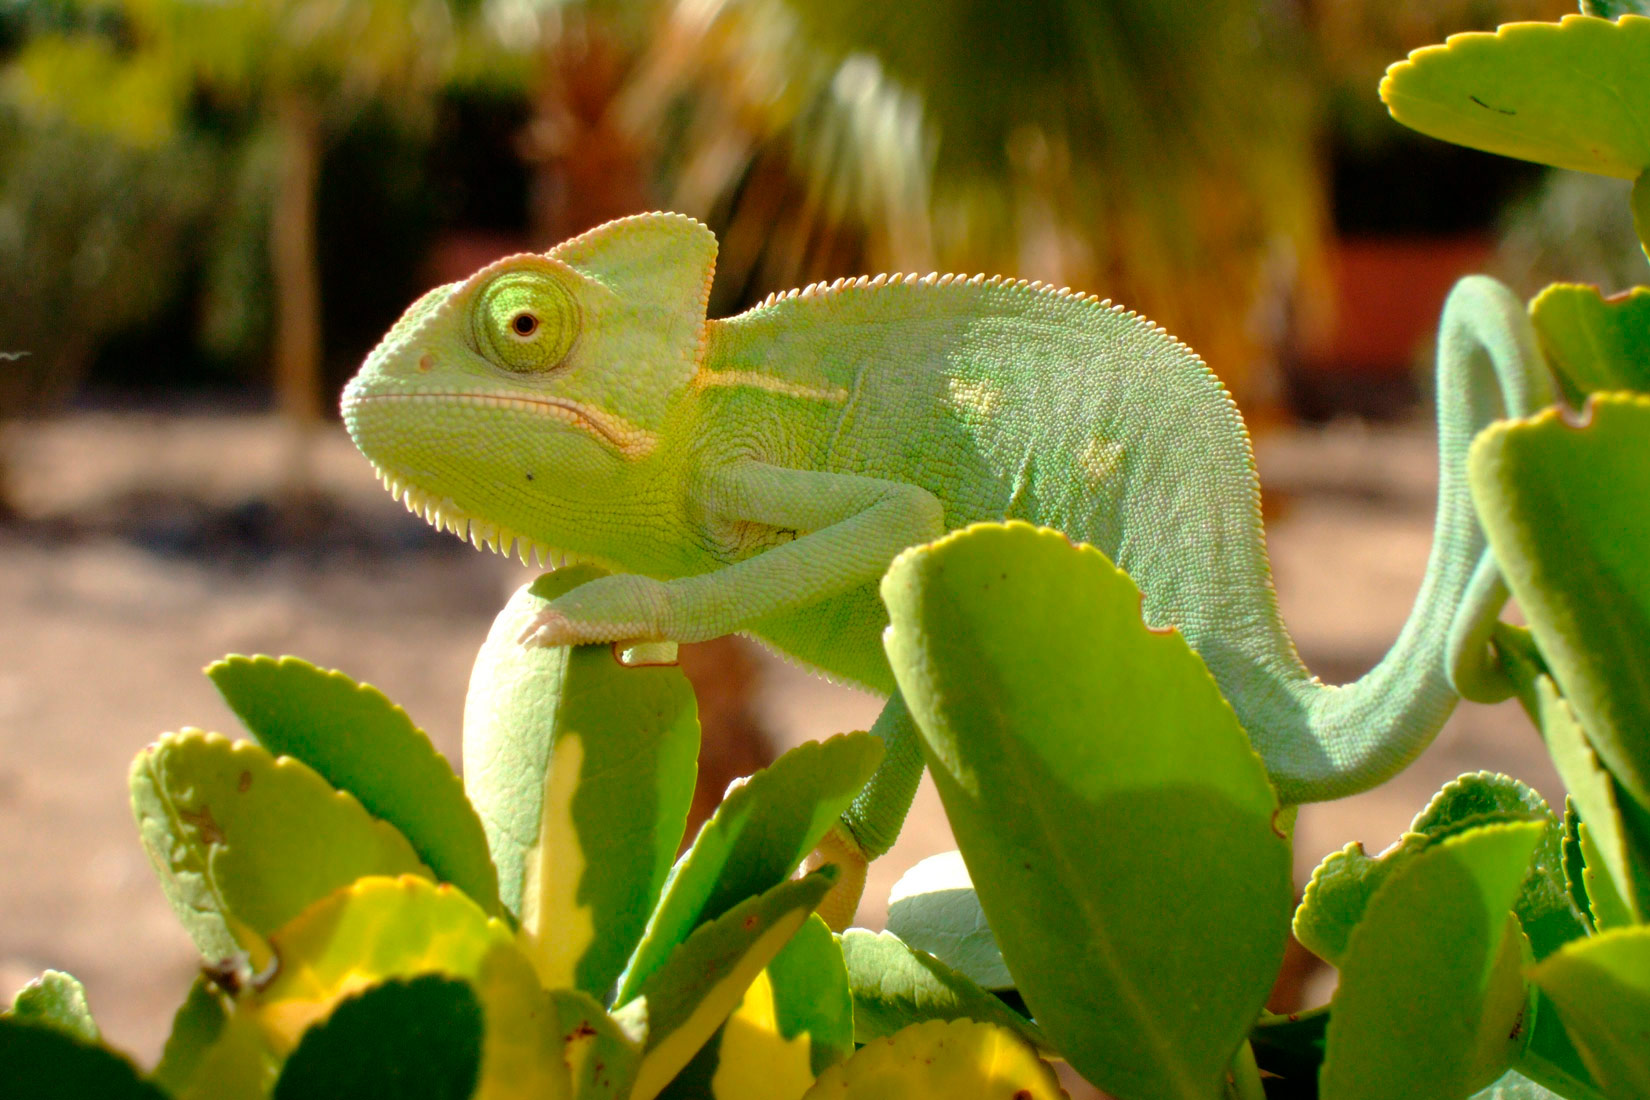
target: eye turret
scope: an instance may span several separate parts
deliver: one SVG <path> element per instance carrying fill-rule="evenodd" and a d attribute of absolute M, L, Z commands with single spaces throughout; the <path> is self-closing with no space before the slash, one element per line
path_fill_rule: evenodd
<path fill-rule="evenodd" d="M 502 368 L 524 373 L 547 371 L 559 365 L 566 357 L 576 340 L 579 326 L 578 306 L 568 288 L 551 271 L 523 270 L 500 274 L 481 290 L 473 305 L 472 328 L 476 349 Z"/>

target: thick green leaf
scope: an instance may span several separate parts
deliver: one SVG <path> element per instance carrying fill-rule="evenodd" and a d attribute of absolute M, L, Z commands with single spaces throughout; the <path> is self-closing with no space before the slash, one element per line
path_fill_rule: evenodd
<path fill-rule="evenodd" d="M 1140 619 L 1141 592 L 1103 554 L 1052 531 L 1014 523 L 971 527 L 897 557 L 881 587 L 893 623 L 885 641 L 900 689 L 922 733 L 928 761 L 985 913 L 1032 1015 L 1071 1063 L 1091 1081 L 1120 1096 L 1207 1098 L 1219 1090 L 1229 1063 L 1264 1001 L 1282 955 L 1291 901 L 1289 843 L 1276 827 L 1277 802 L 1261 762 L 1204 666 L 1178 633 L 1149 631 Z"/>
<path fill-rule="evenodd" d="M 1479 825 L 1507 821 L 1540 821 L 1546 827 L 1514 909 L 1538 959 L 1587 931 L 1581 917 L 1571 901 L 1564 880 L 1561 824 L 1538 793 L 1521 782 L 1496 773 L 1482 772 L 1464 775 L 1441 788 L 1397 843 L 1376 858 L 1365 856 L 1361 845 L 1355 843 L 1323 860 L 1315 871 L 1293 920 L 1295 934 L 1302 944 L 1333 965 L 1339 965 L 1352 931 L 1361 919 L 1369 899 L 1397 869 L 1431 844 Z"/>
<path fill-rule="evenodd" d="M 854 732 L 796 746 L 726 796 L 671 872 L 668 884 L 620 983 L 619 1003 L 631 999 L 670 953 L 694 928 L 727 912 L 732 906 L 773 886 L 794 871 L 853 800 L 882 757 L 882 742 L 867 732 Z"/>
<path fill-rule="evenodd" d="M 741 1003 L 748 988 L 802 926 L 836 879 L 835 868 L 829 865 L 802 878 L 782 882 L 758 896 L 747 898 L 715 919 L 698 926 L 643 983 L 638 996 L 645 1000 L 648 1025 L 647 1039 L 629 1100 L 654 1100 Z"/>
<path fill-rule="evenodd" d="M 1629 927 L 1639 923 L 1635 906 L 1626 899 L 1618 887 L 1614 874 L 1608 869 L 1612 861 L 1609 856 L 1603 854 L 1594 839 L 1594 832 L 1585 821 L 1578 828 L 1579 843 L 1584 862 L 1582 877 L 1593 911 L 1595 927 L 1599 931 Z"/>
<path fill-rule="evenodd" d="M 287 1061 L 274 1088 L 272 1100 L 350 1100 L 370 1096 L 392 1096 L 399 1100 L 468 1100 L 475 1091 L 480 1071 L 484 1027 L 482 1008 L 468 982 L 436 973 L 377 984 L 340 1002 L 326 1020 L 308 1030 Z"/>
<path fill-rule="evenodd" d="M 1650 396 L 1613 393 L 1592 396 L 1578 425 L 1550 410 L 1524 420 L 1498 422 L 1476 437 L 1468 461 L 1474 501 L 1496 556 L 1558 686 L 1575 711 L 1595 751 L 1612 774 L 1642 806 L 1650 806 L 1650 679 L 1641 672 L 1650 666 L 1650 510 L 1637 504 L 1650 498 Z"/>
<path fill-rule="evenodd" d="M 1583 919 L 1589 933 L 1593 930 L 1594 920 L 1584 878 L 1585 860 L 1581 849 L 1580 834 L 1581 821 L 1572 796 L 1567 795 L 1563 823 L 1563 868 L 1566 888 Z"/>
<path fill-rule="evenodd" d="M 142 1079 L 130 1061 L 106 1047 L 77 1038 L 58 1027 L 36 1021 L 23 1021 L 9 1014 L 0 1014 L 0 1096 L 29 1100 L 171 1100 L 160 1088 Z"/>
<path fill-rule="evenodd" d="M 625 1033 L 616 1021 L 589 995 L 579 990 L 561 989 L 550 992 L 561 1033 L 563 1058 L 571 1074 L 571 1100 L 621 1100 L 628 1095 L 640 1058 L 639 1040 Z"/>
<path fill-rule="evenodd" d="M 1332 1006 L 1319 1091 L 1323 1100 L 1452 1100 L 1490 1083 L 1505 1072 L 1525 1044 L 1530 999 L 1521 975 L 1524 943 L 1510 911 L 1544 827 L 1539 821 L 1485 825 L 1436 842 L 1398 868 L 1371 899 L 1348 944 Z"/>
<path fill-rule="evenodd" d="M 1534 1003 L 1534 1023 L 1527 1046 L 1516 1064 L 1517 1073 L 1543 1087 L 1558 1093 L 1570 1100 L 1603 1100 L 1603 1094 L 1599 1091 L 1550 998 L 1537 987 Z"/>
<path fill-rule="evenodd" d="M 922 860 L 903 875 L 890 892 L 886 927 L 908 946 L 929 953 L 986 990 L 1012 989 L 1014 985 L 977 897 L 960 852 L 950 851 Z"/>
<path fill-rule="evenodd" d="M 824 1069 L 847 1058 L 854 1050 L 854 1013 L 842 951 L 818 913 L 810 917 L 762 973 L 757 976 L 722 1026 L 661 1095 L 661 1100 L 798 1100 Z"/>
<path fill-rule="evenodd" d="M 948 1021 L 932 1020 L 867 1045 L 846 1062 L 827 1071 L 805 1095 L 804 1100 L 990 1100 L 1063 1100 L 1065 1095 L 1052 1071 L 1016 1033 L 985 1023 L 964 1020 Z"/>
<path fill-rule="evenodd" d="M 611 646 L 525 647 L 516 638 L 547 601 L 602 573 L 591 566 L 574 566 L 542 576 L 516 593 L 496 619 L 472 671 L 464 718 L 464 774 L 499 869 L 500 892 L 506 907 L 520 918 L 541 977 L 550 988 L 577 987 L 601 998 L 607 994 L 643 931 L 681 840 L 695 779 L 699 732 L 692 688 L 675 666 L 630 667 L 620 663 Z"/>
<path fill-rule="evenodd" d="M 217 960 L 248 950 L 257 969 L 266 963 L 262 939 L 306 906 L 365 875 L 429 874 L 405 839 L 395 828 L 371 816 L 353 796 L 333 789 L 307 765 L 290 757 L 275 759 L 261 746 L 195 730 L 166 735 L 137 756 L 130 771 L 132 804 L 142 840 L 176 914 L 206 959 Z"/>
<path fill-rule="evenodd" d="M 191 1065 L 177 1067 L 180 1079 L 167 1086 L 178 1100 L 267 1100 L 280 1070 L 281 1057 L 271 1046 L 257 1019 L 250 1013 L 229 1014 L 204 1048 L 197 1052 Z"/>
<path fill-rule="evenodd" d="M 1574 14 L 1557 23 L 1508 23 L 1492 33 L 1453 34 L 1445 45 L 1423 47 L 1389 68 L 1379 92 L 1395 119 L 1433 137 L 1493 153 L 1581 171 L 1632 179 L 1650 166 L 1650 106 L 1642 92 L 1650 83 L 1650 20 L 1629 15 L 1616 22 Z"/>
<path fill-rule="evenodd" d="M 182 1095 L 201 1067 L 203 1056 L 218 1040 L 228 1019 L 227 997 L 211 982 L 201 975 L 194 982 L 187 997 L 174 1014 L 172 1026 L 152 1079 L 170 1093 Z"/>
<path fill-rule="evenodd" d="M 1009 1028 L 1040 1049 L 1055 1052 L 1053 1047 L 1037 1026 L 1009 1007 L 1003 1001 L 929 953 L 912 948 L 891 932 L 873 933 L 863 929 L 850 929 L 842 935 L 841 945 L 853 993 L 854 1039 L 862 1044 L 891 1036 L 905 1027 L 930 1020 L 972 1019 Z"/>
<path fill-rule="evenodd" d="M 499 912 L 497 879 L 481 824 L 451 766 L 404 711 L 376 689 L 334 670 L 323 670 L 295 657 L 231 656 L 207 666 L 207 675 L 254 737 L 273 753 L 301 759 L 337 789 L 353 794 L 372 814 L 396 826 L 439 880 L 454 883 L 494 916 Z"/>
<path fill-rule="evenodd" d="M 1531 642 L 1528 630 L 1498 623 L 1495 639 L 1523 706 L 1541 732 L 1555 766 L 1580 817 L 1576 846 L 1584 858 L 1581 880 L 1593 924 L 1609 927 L 1636 922 L 1639 909 L 1650 913 L 1650 840 L 1636 852 L 1638 838 L 1622 812 L 1632 801 L 1612 776 L 1602 767 L 1568 699 L 1561 695 Z"/>
<path fill-rule="evenodd" d="M 782 1039 L 794 1042 L 806 1036 L 809 1069 L 816 1075 L 851 1055 L 855 1047 L 854 1008 L 843 951 L 823 920 L 816 915 L 810 917 L 767 967 L 772 999 L 772 1025 Z M 744 1004 L 737 1015 L 745 1022 L 755 1021 L 766 1010 L 759 1004 L 746 1011 Z"/>
<path fill-rule="evenodd" d="M 1531 317 L 1546 358 L 1574 404 L 1593 392 L 1616 390 L 1650 391 L 1650 288 L 1639 287 L 1606 299 L 1594 285 L 1554 284 L 1545 288 L 1530 304 Z"/>
<path fill-rule="evenodd" d="M 1555 1004 L 1567 1030 L 1602 1092 L 1615 1100 L 1637 1100 L 1650 1095 L 1650 926 L 1616 930 L 1570 945 L 1532 969 L 1531 978 Z"/>
<path fill-rule="evenodd" d="M 102 1035 L 91 1013 L 83 985 L 70 974 L 48 969 L 21 989 L 14 998 L 9 1014 L 19 1020 L 55 1027 L 73 1037 L 89 1043 L 97 1043 Z"/>
<path fill-rule="evenodd" d="M 470 981 L 487 1018 L 477 1100 L 541 1097 L 557 1100 L 570 1096 L 569 1067 L 563 1060 L 555 1008 L 507 924 L 484 913 L 464 892 L 412 876 L 365 878 L 322 899 L 272 934 L 269 941 L 281 965 L 270 980 L 241 998 L 236 1014 L 254 1017 L 274 1052 L 285 1055 L 298 1045 L 308 1029 L 329 1016 L 338 1003 L 367 985 L 436 972 Z"/>

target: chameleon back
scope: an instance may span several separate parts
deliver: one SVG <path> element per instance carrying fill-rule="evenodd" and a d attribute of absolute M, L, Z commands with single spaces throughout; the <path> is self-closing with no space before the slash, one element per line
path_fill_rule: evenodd
<path fill-rule="evenodd" d="M 1181 629 L 1224 684 L 1224 676 L 1303 675 L 1278 613 L 1265 555 L 1253 461 L 1241 419 L 1220 383 L 1194 353 L 1148 321 L 1102 301 L 1028 283 L 985 279 L 891 277 L 814 288 L 781 296 L 726 322 L 712 322 L 702 374 L 702 414 L 719 427 L 713 434 L 739 451 L 776 464 L 918 484 L 942 500 L 948 530 L 978 521 L 1017 518 L 1054 528 L 1105 551 L 1143 587 L 1148 624 Z M 753 631 L 780 648 L 837 676 L 886 692 L 892 687 L 879 644 L 885 615 L 870 585 L 805 615 L 766 620 Z M 1258 669 L 1252 656 L 1223 653 L 1218 639 L 1259 631 L 1281 643 L 1278 669 Z"/>

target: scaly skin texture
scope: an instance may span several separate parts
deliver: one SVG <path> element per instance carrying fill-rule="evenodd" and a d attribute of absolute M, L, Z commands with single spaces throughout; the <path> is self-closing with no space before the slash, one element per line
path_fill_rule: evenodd
<path fill-rule="evenodd" d="M 420 298 L 373 353 L 344 394 L 343 414 L 355 442 L 414 511 L 481 544 L 526 543 L 616 570 L 557 599 L 530 640 L 545 644 L 704 639 L 742 630 L 826 674 L 888 696 L 895 688 L 879 639 L 887 620 L 875 586 L 896 552 L 977 520 L 1026 519 L 1102 549 L 1142 586 L 1147 623 L 1178 628 L 1211 668 L 1287 803 L 1334 798 L 1376 785 L 1428 744 L 1463 691 L 1489 699 L 1503 691 L 1484 644 L 1504 597 L 1471 510 L 1462 468 L 1469 440 L 1488 419 L 1549 404 L 1550 388 L 1522 305 L 1491 279 L 1466 279 L 1446 304 L 1439 351 L 1440 502 L 1433 551 L 1415 608 L 1393 648 L 1371 673 L 1344 688 L 1320 684 L 1303 665 L 1280 618 L 1267 561 L 1249 438 L 1225 390 L 1194 353 L 1145 319 L 1089 297 L 1001 279 L 895 276 L 808 287 L 721 322 L 704 319 L 716 245 L 708 229 L 684 216 L 653 214 L 611 222 L 539 256 L 514 256 Z M 883 768 L 844 823 L 860 848 L 875 856 L 893 840 L 922 766 L 914 731 L 896 695 L 877 724 L 890 746 Z"/>

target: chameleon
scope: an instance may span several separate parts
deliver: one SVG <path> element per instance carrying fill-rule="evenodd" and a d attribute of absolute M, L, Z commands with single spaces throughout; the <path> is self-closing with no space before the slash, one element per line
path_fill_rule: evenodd
<path fill-rule="evenodd" d="M 1473 275 L 1454 288 L 1442 312 L 1438 357 L 1439 497 L 1431 553 L 1414 607 L 1389 653 L 1358 681 L 1326 686 L 1303 665 L 1280 614 L 1269 568 L 1250 438 L 1229 393 L 1194 351 L 1145 318 L 1098 297 L 1021 280 L 929 274 L 863 276 L 781 293 L 730 319 L 706 318 L 717 245 L 711 230 L 687 216 L 658 213 L 613 220 L 542 253 L 510 256 L 418 298 L 370 354 L 341 397 L 346 429 L 392 493 L 433 525 L 522 560 L 594 562 L 610 571 L 550 602 L 521 640 L 536 645 L 698 641 L 740 631 L 826 676 L 888 697 L 873 727 L 887 750 L 877 772 L 830 836 L 831 856 L 863 864 L 893 844 L 923 769 L 920 735 L 900 698 L 880 639 L 888 620 L 876 584 L 899 552 L 975 522 L 1026 520 L 1102 550 L 1140 586 L 1146 625 L 1179 630 L 1227 697 L 1285 804 L 1332 799 L 1374 786 L 1405 766 L 1434 736 L 1461 696 L 1489 701 L 1511 693 L 1487 639 L 1507 597 L 1470 504 L 1464 466 L 1471 437 L 1497 415 L 1524 415 L 1555 400 L 1524 306 L 1499 282 Z"/>

